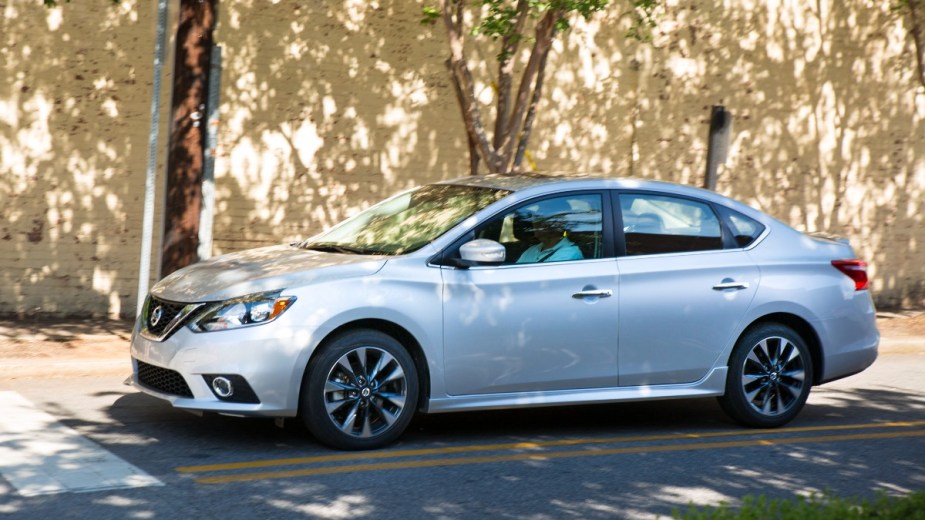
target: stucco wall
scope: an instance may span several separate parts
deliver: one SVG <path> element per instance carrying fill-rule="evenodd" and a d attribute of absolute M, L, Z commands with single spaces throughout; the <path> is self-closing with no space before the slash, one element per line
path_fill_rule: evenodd
<path fill-rule="evenodd" d="M 667 2 L 652 44 L 627 41 L 620 1 L 591 23 L 579 22 L 551 56 L 546 93 L 529 154 L 539 170 L 579 170 L 700 184 L 703 175 L 709 106 L 723 103 L 735 116 L 729 161 L 720 173 L 720 189 L 802 229 L 848 235 L 862 257 L 871 261 L 875 297 L 881 305 L 918 303 L 925 295 L 922 207 L 925 199 L 925 90 L 914 81 L 914 55 L 904 20 L 884 3 L 731 0 L 723 3 L 691 1 Z M 447 53 L 442 28 L 419 25 L 421 2 L 405 0 L 347 0 L 310 2 L 242 0 L 222 3 L 216 39 L 224 51 L 216 179 L 215 254 L 289 240 L 318 232 L 348 214 L 406 186 L 466 174 L 466 139 L 443 61 Z M 25 0 L 0 0 L 0 269 L 0 313 L 132 315 L 135 307 L 150 105 L 155 17 L 155 3 L 126 0 L 114 9 L 105 2 L 76 2 L 50 11 Z M 493 94 L 486 74 L 479 93 L 487 103 Z M 159 148 L 166 149 L 164 127 Z"/>

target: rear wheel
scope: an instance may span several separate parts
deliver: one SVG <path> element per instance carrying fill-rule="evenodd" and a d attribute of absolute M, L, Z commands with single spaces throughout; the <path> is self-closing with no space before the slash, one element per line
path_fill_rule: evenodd
<path fill-rule="evenodd" d="M 392 442 L 400 436 L 411 420 L 417 403 L 418 389 L 418 378 L 412 357 L 400 343 L 389 335 L 373 330 L 355 330 L 336 337 L 310 362 L 301 392 L 302 418 L 307 427 L 320 442 L 336 448 L 354 450 L 379 448 Z"/>
<path fill-rule="evenodd" d="M 801 337 L 790 328 L 779 324 L 761 324 L 743 335 L 737 343 L 730 360 L 725 392 L 718 400 L 725 412 L 737 421 L 748 426 L 767 428 L 782 426 L 793 419 L 804 406 L 812 384 L 812 361 L 809 351 Z"/>

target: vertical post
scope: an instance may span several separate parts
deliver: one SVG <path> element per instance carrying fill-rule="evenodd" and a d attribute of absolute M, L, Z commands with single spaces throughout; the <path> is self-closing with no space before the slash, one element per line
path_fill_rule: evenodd
<path fill-rule="evenodd" d="M 136 316 L 140 314 L 147 294 L 151 275 L 151 263 L 153 231 L 156 170 L 159 127 L 161 79 L 165 50 L 167 10 L 168 12 L 167 0 L 159 0 L 157 6 L 157 25 L 156 29 L 151 111 L 151 123 L 149 132 L 148 157 L 146 172 L 145 191 L 142 224 L 142 231 Z"/>
<path fill-rule="evenodd" d="M 206 147 L 204 155 L 204 163 L 202 189 L 202 207 L 200 215 L 198 258 L 202 260 L 210 258 L 212 254 L 213 230 L 215 197 L 214 178 L 214 169 L 217 146 L 217 132 L 219 121 L 218 109 L 220 96 L 220 83 L 222 63 L 221 46 L 215 45 L 212 50 L 208 87 Z"/>
<path fill-rule="evenodd" d="M 732 119 L 731 114 L 721 105 L 714 105 L 711 110 L 706 169 L 703 188 L 715 191 L 717 182 L 717 173 L 719 165 L 725 163 L 728 151 Z"/>
<path fill-rule="evenodd" d="M 209 75 L 218 0 L 180 0 L 179 26 L 177 31 L 172 101 L 172 122 L 167 167 L 165 198 L 165 224 L 163 237 L 161 277 L 196 262 L 198 257 L 200 215 L 202 200 L 202 181 L 204 161 L 205 129 Z"/>

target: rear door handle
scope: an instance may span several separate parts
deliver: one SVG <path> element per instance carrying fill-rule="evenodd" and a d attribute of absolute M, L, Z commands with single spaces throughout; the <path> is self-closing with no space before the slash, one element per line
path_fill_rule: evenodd
<path fill-rule="evenodd" d="M 740 290 L 746 289 L 750 286 L 748 282 L 739 282 L 728 280 L 722 280 L 724 281 L 711 287 L 715 290 L 725 290 L 729 289 Z"/>
<path fill-rule="evenodd" d="M 595 289 L 593 290 L 583 290 L 572 295 L 573 298 L 580 299 L 592 297 L 605 298 L 613 296 L 613 291 L 608 289 Z"/>

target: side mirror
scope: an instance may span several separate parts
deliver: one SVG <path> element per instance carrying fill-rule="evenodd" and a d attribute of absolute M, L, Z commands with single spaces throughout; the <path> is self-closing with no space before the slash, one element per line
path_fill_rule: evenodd
<path fill-rule="evenodd" d="M 489 264 L 499 264 L 503 263 L 506 257 L 506 250 L 503 245 L 495 241 L 487 239 L 476 239 L 463 244 L 460 248 L 460 255 L 463 263 L 470 265 Z"/>

